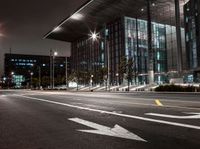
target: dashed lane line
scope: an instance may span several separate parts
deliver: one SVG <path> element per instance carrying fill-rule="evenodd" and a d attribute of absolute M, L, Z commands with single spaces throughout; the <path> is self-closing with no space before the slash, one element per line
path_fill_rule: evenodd
<path fill-rule="evenodd" d="M 159 106 L 163 106 L 163 104 L 159 101 L 161 100 L 156 99 L 158 100 L 155 100 L 156 105 Z"/>

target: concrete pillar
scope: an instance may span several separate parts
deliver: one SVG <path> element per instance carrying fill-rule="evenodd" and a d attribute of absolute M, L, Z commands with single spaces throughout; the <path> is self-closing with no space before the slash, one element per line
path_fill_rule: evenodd
<path fill-rule="evenodd" d="M 149 84 L 153 84 L 154 82 L 154 57 L 152 46 L 152 33 L 151 22 L 152 24 L 151 19 L 151 1 L 149 0 L 147 0 L 147 23 L 148 39 L 148 78 Z"/>
<path fill-rule="evenodd" d="M 180 14 L 180 7 L 179 0 L 175 0 L 175 12 L 176 26 L 176 30 L 177 46 L 177 70 L 179 74 L 179 77 L 181 77 L 182 73 L 183 62 L 182 55 L 182 49 L 181 34 L 181 29 Z"/>

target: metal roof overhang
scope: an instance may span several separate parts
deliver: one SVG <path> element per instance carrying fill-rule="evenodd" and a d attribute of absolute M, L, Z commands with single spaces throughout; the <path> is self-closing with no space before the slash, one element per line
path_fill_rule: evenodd
<path fill-rule="evenodd" d="M 127 16 L 142 19 L 146 19 L 146 0 L 89 0 L 79 8 L 71 15 L 64 20 L 56 27 L 51 31 L 47 33 L 44 37 L 45 38 L 63 41 L 72 42 L 83 37 L 88 35 L 92 31 L 96 30 L 97 31 L 104 26 L 104 24 L 110 21 L 121 16 Z M 175 16 L 174 7 L 174 0 L 151 0 L 156 5 L 152 9 L 152 21 L 159 22 L 159 23 L 175 25 L 175 19 L 174 14 Z M 145 11 L 141 11 L 142 8 Z"/>

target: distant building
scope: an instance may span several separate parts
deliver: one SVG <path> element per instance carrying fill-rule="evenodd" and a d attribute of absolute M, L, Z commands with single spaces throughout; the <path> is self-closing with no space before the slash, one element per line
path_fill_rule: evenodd
<path fill-rule="evenodd" d="M 200 82 L 200 0 L 190 0 L 189 2 L 185 4 L 184 8 L 185 18 L 185 25 L 186 43 L 187 57 L 189 73 L 188 78 L 192 82 Z"/>
<path fill-rule="evenodd" d="M 40 85 L 45 87 L 50 85 L 50 56 L 32 55 L 12 54 L 5 54 L 4 74 L 4 78 L 6 78 L 7 82 L 15 84 L 15 87 L 21 87 L 30 86 L 31 80 L 31 76 L 32 78 L 32 82 L 35 87 Z M 66 70 L 66 57 L 55 56 L 54 61 L 55 75 L 55 85 L 58 85 L 65 84 Z M 68 56 L 67 61 L 67 70 L 69 74 L 70 72 L 70 59 Z"/>

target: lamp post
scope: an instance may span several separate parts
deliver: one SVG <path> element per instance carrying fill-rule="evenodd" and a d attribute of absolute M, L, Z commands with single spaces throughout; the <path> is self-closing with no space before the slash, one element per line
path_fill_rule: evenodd
<path fill-rule="evenodd" d="M 38 77 L 39 81 L 38 86 L 39 84 L 39 90 L 41 86 L 41 68 L 42 67 L 38 66 Z"/>
<path fill-rule="evenodd" d="M 49 64 L 50 72 L 50 77 L 49 75 L 50 79 L 49 77 L 49 83 L 51 90 L 52 88 L 52 52 L 54 51 L 50 50 L 50 60 L 49 58 L 50 62 L 50 66 Z"/>
<path fill-rule="evenodd" d="M 90 83 L 91 85 L 90 84 L 91 88 L 92 90 L 93 84 L 93 77 L 95 76 L 91 75 Z"/>
<path fill-rule="evenodd" d="M 110 91 L 110 54 L 109 41 L 105 38 L 101 37 L 100 38 L 96 32 L 92 32 L 94 33 L 90 33 L 92 34 L 90 35 L 93 41 L 95 41 L 99 38 L 100 39 L 105 40 L 105 46 L 106 44 L 105 48 L 106 46 L 107 56 L 107 83 L 106 90 L 109 91 Z"/>
<path fill-rule="evenodd" d="M 58 54 L 58 52 L 54 52 L 53 55 L 53 63 L 52 61 L 53 65 L 53 88 L 54 90 L 55 82 L 55 75 L 54 77 L 55 71 L 55 65 L 54 67 L 55 63 L 54 65 L 55 58 Z"/>
<path fill-rule="evenodd" d="M 32 71 L 30 74 L 31 80 L 31 84 L 30 88 L 32 89 L 32 77 L 34 73 Z"/>
<path fill-rule="evenodd" d="M 68 88 L 68 58 L 66 56 L 66 91 Z"/>
<path fill-rule="evenodd" d="M 15 73 L 13 72 L 11 72 L 11 77 L 9 82 L 8 80 L 8 88 L 10 88 L 10 84 L 12 84 L 13 76 Z"/>
<path fill-rule="evenodd" d="M 117 86 L 119 86 L 119 73 L 116 73 L 117 81 Z"/>

